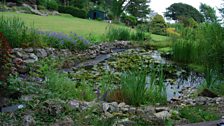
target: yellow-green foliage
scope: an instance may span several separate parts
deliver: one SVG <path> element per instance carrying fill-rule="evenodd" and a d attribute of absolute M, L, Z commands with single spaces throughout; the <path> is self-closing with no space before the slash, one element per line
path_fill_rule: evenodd
<path fill-rule="evenodd" d="M 177 32 L 176 33 L 176 29 L 174 28 L 168 28 L 167 27 L 166 32 L 169 36 L 177 36 L 177 37 L 181 35 Z"/>

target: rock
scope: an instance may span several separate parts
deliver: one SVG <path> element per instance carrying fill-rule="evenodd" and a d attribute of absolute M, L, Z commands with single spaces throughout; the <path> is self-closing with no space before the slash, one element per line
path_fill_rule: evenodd
<path fill-rule="evenodd" d="M 113 116 L 114 115 L 108 112 L 105 112 L 106 119 L 107 118 L 112 118 Z"/>
<path fill-rule="evenodd" d="M 24 74 L 28 72 L 29 72 L 29 68 L 28 67 L 24 65 L 19 65 L 21 66 L 17 66 L 17 72 L 22 73 L 20 74 Z"/>
<path fill-rule="evenodd" d="M 15 53 L 17 57 L 22 58 L 23 56 L 23 55 L 20 51 L 16 51 Z"/>
<path fill-rule="evenodd" d="M 33 53 L 34 49 L 33 51 L 33 48 L 27 48 L 23 50 L 27 53 Z"/>
<path fill-rule="evenodd" d="M 61 14 L 57 11 L 52 11 L 52 15 L 55 16 L 59 15 Z"/>
<path fill-rule="evenodd" d="M 103 103 L 103 111 L 106 113 L 109 109 L 110 107 L 108 103 Z"/>
<path fill-rule="evenodd" d="M 110 112 L 118 112 L 119 111 L 118 104 L 117 102 L 114 102 L 110 103 L 109 107 L 110 105 Z"/>
<path fill-rule="evenodd" d="M 167 107 L 156 107 L 155 109 L 156 113 L 163 111 L 167 111 L 171 110 Z"/>
<path fill-rule="evenodd" d="M 207 102 L 208 99 L 204 97 L 198 97 L 196 98 L 195 99 L 195 103 L 198 105 L 205 105 L 208 101 Z"/>
<path fill-rule="evenodd" d="M 33 53 L 32 52 L 29 56 L 29 58 L 33 59 L 34 61 L 38 61 L 38 57 Z"/>
<path fill-rule="evenodd" d="M 118 107 L 121 108 L 125 106 L 125 103 L 123 102 L 119 104 Z"/>
<path fill-rule="evenodd" d="M 162 119 L 166 119 L 171 117 L 171 114 L 167 111 L 163 111 L 161 112 L 155 113 L 155 116 L 158 118 Z"/>
<path fill-rule="evenodd" d="M 10 7 L 14 7 L 18 5 L 17 4 L 13 2 L 7 2 L 6 6 Z"/>
<path fill-rule="evenodd" d="M 60 115 L 60 112 L 61 114 L 64 110 L 63 103 L 64 105 L 63 101 L 53 100 L 48 100 L 44 102 L 43 101 L 42 107 L 41 105 L 42 111 L 43 113 L 47 113 L 47 114 L 52 116 L 56 116 Z"/>
<path fill-rule="evenodd" d="M 223 104 L 224 102 L 224 97 L 220 97 L 216 99 L 216 104 Z"/>
<path fill-rule="evenodd" d="M 17 65 L 22 65 L 23 61 L 21 58 L 14 58 L 13 61 L 14 64 Z"/>
<path fill-rule="evenodd" d="M 73 100 L 72 102 L 71 100 L 69 104 L 74 108 L 77 109 L 79 109 L 80 105 L 80 102 L 76 100 Z"/>
<path fill-rule="evenodd" d="M 48 55 L 46 50 L 44 49 L 36 49 L 36 53 L 37 57 L 42 58 L 49 56 Z"/>
<path fill-rule="evenodd" d="M 136 124 L 136 122 L 132 121 L 131 121 L 127 118 L 117 121 L 114 125 L 113 123 L 113 126 L 135 126 Z"/>
<path fill-rule="evenodd" d="M 0 108 L 8 104 L 8 99 L 4 97 L 1 97 L 0 95 Z"/>
<path fill-rule="evenodd" d="M 213 98 L 218 97 L 218 95 L 206 88 L 207 89 L 205 89 L 197 95 L 202 96 Z"/>
<path fill-rule="evenodd" d="M 144 108 L 144 112 L 147 113 L 155 113 L 155 108 L 152 106 L 147 106 Z"/>
<path fill-rule="evenodd" d="M 63 120 L 59 121 L 56 123 L 50 126 L 74 126 L 74 121 L 69 117 L 67 117 Z"/>
<path fill-rule="evenodd" d="M 37 61 L 33 59 L 28 59 L 23 61 L 25 62 L 23 63 L 32 64 L 30 63 L 35 63 Z"/>
<path fill-rule="evenodd" d="M 46 16 L 43 14 L 38 10 L 33 9 L 30 5 L 23 3 L 22 6 L 27 8 L 34 14 L 42 16 Z"/>
<path fill-rule="evenodd" d="M 22 95 L 21 100 L 26 101 L 32 101 L 34 96 L 35 95 L 26 95 L 28 96 L 23 96 Z"/>
<path fill-rule="evenodd" d="M 23 126 L 35 126 L 36 124 L 35 120 L 34 119 L 31 115 L 25 115 L 23 121 Z"/>
<path fill-rule="evenodd" d="M 123 113 L 127 113 L 129 110 L 129 108 L 128 107 L 124 107 L 120 109 Z"/>

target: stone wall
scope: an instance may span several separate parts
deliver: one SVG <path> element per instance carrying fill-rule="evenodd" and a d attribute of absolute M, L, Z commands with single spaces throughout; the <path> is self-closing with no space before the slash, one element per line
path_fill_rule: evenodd
<path fill-rule="evenodd" d="M 113 49 L 117 49 L 130 48 L 130 44 L 129 46 L 128 42 L 120 41 L 119 42 L 111 43 L 105 43 L 97 45 L 94 45 L 90 47 L 87 50 L 83 51 L 71 51 L 67 49 L 63 49 L 45 48 L 14 48 L 12 51 L 12 58 L 13 66 L 14 70 L 18 71 L 19 73 L 23 73 L 27 72 L 26 68 L 27 64 L 31 64 L 36 62 L 40 60 L 41 59 L 48 57 L 69 57 L 73 56 L 82 57 L 94 58 L 98 55 L 103 54 L 113 53 Z"/>

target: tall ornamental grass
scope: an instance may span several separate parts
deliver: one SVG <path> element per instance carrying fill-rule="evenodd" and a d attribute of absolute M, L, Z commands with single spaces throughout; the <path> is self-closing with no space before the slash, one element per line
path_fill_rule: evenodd
<path fill-rule="evenodd" d="M 145 103 L 153 104 L 157 103 L 166 104 L 167 100 L 166 89 L 164 82 L 164 77 L 162 67 L 157 67 L 159 68 L 153 68 L 149 75 L 146 71 L 136 70 L 123 73 L 121 79 L 121 89 L 122 97 L 126 103 L 133 105 L 138 106 L 142 104 L 147 104 Z M 147 82 L 147 78 L 150 77 L 149 82 Z"/>
<path fill-rule="evenodd" d="M 193 63 L 203 65 L 210 68 L 216 68 L 216 69 L 224 71 L 224 29 L 218 24 L 212 23 L 214 24 L 201 24 L 196 28 L 195 29 L 191 28 L 186 28 L 181 31 L 181 37 L 175 40 L 173 47 L 173 56 L 174 60 L 185 63 Z"/>
<path fill-rule="evenodd" d="M 125 102 L 132 105 L 138 106 L 144 103 L 146 99 L 146 86 L 145 88 L 146 82 L 146 72 L 142 71 L 134 71 L 130 72 L 127 72 L 122 75 L 121 80 L 121 91 L 123 95 Z"/>
<path fill-rule="evenodd" d="M 113 27 L 109 27 L 108 29 L 107 27 L 106 38 L 110 41 L 120 40 L 129 41 L 127 40 L 140 41 L 149 40 L 151 39 L 151 35 L 149 33 L 147 34 L 144 32 L 140 30 L 136 30 L 136 31 L 129 29 L 131 28 L 117 27 L 118 28 Z"/>

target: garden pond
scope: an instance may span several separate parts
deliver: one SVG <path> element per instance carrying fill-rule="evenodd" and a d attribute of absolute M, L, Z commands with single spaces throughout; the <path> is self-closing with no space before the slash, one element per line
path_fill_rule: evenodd
<path fill-rule="evenodd" d="M 96 89 L 96 90 L 104 84 L 110 84 L 106 87 L 111 90 L 115 88 L 119 87 L 119 82 L 121 74 L 127 71 L 138 68 L 139 69 L 143 69 L 150 73 L 154 70 L 159 71 L 162 69 L 164 76 L 164 83 L 166 87 L 167 99 L 169 101 L 175 100 L 179 100 L 192 94 L 194 90 L 198 86 L 203 83 L 204 79 L 203 76 L 197 73 L 190 70 L 186 66 L 181 66 L 161 56 L 160 52 L 156 50 L 147 50 L 138 48 L 136 49 L 112 49 L 112 53 L 108 54 L 101 54 L 91 59 L 75 65 L 73 68 L 65 69 L 63 71 L 68 74 L 71 79 L 77 82 L 84 79 Z M 146 88 L 149 87 L 150 79 L 151 79 L 150 74 L 146 77 Z M 108 77 L 107 82 L 103 82 L 105 77 Z"/>

